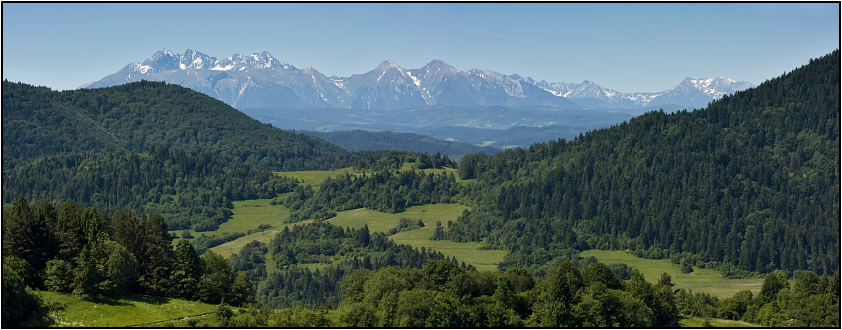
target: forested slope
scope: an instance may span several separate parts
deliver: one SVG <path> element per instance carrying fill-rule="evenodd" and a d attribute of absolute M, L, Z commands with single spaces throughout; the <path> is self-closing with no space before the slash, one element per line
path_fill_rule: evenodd
<path fill-rule="evenodd" d="M 439 238 L 461 241 L 487 240 L 489 247 L 511 249 L 512 253 L 501 267 L 529 267 L 559 262 L 573 248 L 629 249 L 648 257 L 681 259 L 692 264 L 709 262 L 729 273 L 730 265 L 749 271 L 766 272 L 776 269 L 792 270 L 803 269 L 829 274 L 839 270 L 839 184 L 840 59 L 838 50 L 789 73 L 711 104 L 706 109 L 670 114 L 655 111 L 614 127 L 593 131 L 572 141 L 561 140 L 505 151 L 492 156 L 469 155 L 462 158 L 458 168 L 463 179 L 478 178 L 466 194 L 477 205 Z"/>
<path fill-rule="evenodd" d="M 275 177 L 268 170 L 328 169 L 341 167 L 351 159 L 351 154 L 327 142 L 305 135 L 281 130 L 260 123 L 219 101 L 179 86 L 155 82 L 139 82 L 110 88 L 57 92 L 45 88 L 3 81 L 3 202 L 8 203 L 20 195 L 32 200 L 49 199 L 57 202 L 68 199 L 102 208 L 109 212 L 125 209 L 140 212 L 157 212 L 164 216 L 170 229 L 213 230 L 230 217 L 231 201 L 255 198 L 272 198 L 295 187 L 294 180 Z"/>
<path fill-rule="evenodd" d="M 66 152 L 97 151 L 105 147 L 114 147 L 136 152 L 146 152 L 152 146 L 162 145 L 181 149 L 192 154 L 203 152 L 226 161 L 239 161 L 262 169 L 275 171 L 328 169 L 342 166 L 351 157 L 349 153 L 334 145 L 307 135 L 281 130 L 259 122 L 215 99 L 177 85 L 144 81 L 108 88 L 56 92 L 45 88 L 3 81 L 3 149 L 4 167 L 35 158 Z"/>
<path fill-rule="evenodd" d="M 430 154 L 441 153 L 457 160 L 465 154 L 474 153 L 495 154 L 501 149 L 490 147 L 483 147 L 466 143 L 462 143 L 437 139 L 424 135 L 409 133 L 385 132 L 373 132 L 358 130 L 352 131 L 320 132 L 308 131 L 304 133 L 329 141 L 349 151 L 370 150 L 384 150 L 397 149 Z"/>
<path fill-rule="evenodd" d="M 239 162 L 224 162 L 206 154 L 192 155 L 179 149 L 170 149 L 160 146 L 147 153 L 134 153 L 123 150 L 105 150 L 98 152 L 81 152 L 43 157 L 4 170 L 2 184 L 4 201 L 23 195 L 28 199 L 62 201 L 69 199 L 99 207 L 110 212 L 122 209 L 136 211 L 140 213 L 159 213 L 164 217 L 170 230 L 191 229 L 198 231 L 214 230 L 231 216 L 231 202 L 244 199 L 269 198 L 292 190 L 297 185 L 295 180 L 274 175 Z"/>

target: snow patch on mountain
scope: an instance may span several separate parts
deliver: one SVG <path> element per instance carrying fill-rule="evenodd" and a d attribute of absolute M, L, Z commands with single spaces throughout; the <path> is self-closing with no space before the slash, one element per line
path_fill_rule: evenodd
<path fill-rule="evenodd" d="M 473 69 L 463 72 L 436 58 L 421 68 L 409 70 L 400 67 L 392 60 L 383 61 L 378 67 L 366 73 L 343 77 L 326 77 L 311 67 L 301 70 L 265 52 L 245 55 L 237 54 L 221 59 L 188 49 L 181 55 L 164 48 L 145 61 L 131 63 L 118 72 L 86 86 L 90 88 L 111 86 L 144 79 L 176 83 L 210 95 L 231 105 L 254 108 L 267 107 L 309 108 L 400 109 L 427 106 L 543 106 L 568 109 L 596 108 L 638 108 L 668 103 L 696 108 L 727 94 L 755 86 L 746 82 L 738 82 L 724 77 L 696 79 L 688 78 L 671 89 L 655 93 L 621 93 L 586 80 L 581 83 L 572 83 L 536 81 L 531 78 L 503 74 L 489 70 Z"/>

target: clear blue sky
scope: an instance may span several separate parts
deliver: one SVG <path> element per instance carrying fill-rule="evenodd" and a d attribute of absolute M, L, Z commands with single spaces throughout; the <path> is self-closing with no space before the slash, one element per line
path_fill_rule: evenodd
<path fill-rule="evenodd" d="M 141 62 L 163 48 L 182 54 L 188 48 L 219 58 L 265 51 L 299 68 L 311 66 L 326 75 L 346 76 L 369 71 L 388 58 L 407 69 L 419 68 L 433 59 L 440 59 L 461 70 L 484 69 L 554 82 L 580 82 L 585 79 L 622 92 L 655 92 L 671 88 L 686 77 L 698 78 L 721 76 L 757 84 L 780 75 L 839 48 L 840 28 L 839 3 L 771 3 L 575 4 L 564 3 L 498 4 L 405 3 L 401 4 L 295 4 L 273 3 L 230 4 L 210 3 L 126 3 L 120 4 L 2 3 L 2 58 L 3 78 L 61 90 L 72 89 L 114 73 L 133 61 Z"/>

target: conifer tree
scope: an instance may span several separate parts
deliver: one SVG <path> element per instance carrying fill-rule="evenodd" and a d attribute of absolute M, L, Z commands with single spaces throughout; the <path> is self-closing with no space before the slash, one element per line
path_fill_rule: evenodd
<path fill-rule="evenodd" d="M 198 285 L 200 277 L 202 273 L 202 264 L 193 247 L 189 240 L 182 239 L 177 242 L 174 253 L 173 266 L 170 276 L 170 281 L 171 289 L 168 291 L 170 296 L 184 299 L 193 300 L 197 298 Z"/>
<path fill-rule="evenodd" d="M 156 213 L 153 213 L 142 222 L 142 231 L 145 239 L 143 248 L 144 256 L 140 262 L 141 271 L 140 282 L 144 289 L 148 294 L 159 295 L 165 295 L 170 286 L 170 274 L 172 270 L 174 260 L 174 253 L 172 247 L 172 239 L 167 230 L 167 226 L 163 217 Z"/>

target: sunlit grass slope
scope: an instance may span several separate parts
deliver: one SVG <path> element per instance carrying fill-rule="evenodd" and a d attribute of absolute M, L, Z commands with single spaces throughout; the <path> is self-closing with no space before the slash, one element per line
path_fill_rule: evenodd
<path fill-rule="evenodd" d="M 332 178 L 344 173 L 361 174 L 361 172 L 356 171 L 350 167 L 329 171 L 302 171 L 280 172 L 272 172 L 276 175 L 295 178 L 299 180 L 301 185 L 306 185 L 308 184 L 312 186 L 314 190 L 318 190 L 321 184 L 326 178 L 330 177 Z"/>
<path fill-rule="evenodd" d="M 49 315 L 57 322 L 52 326 L 63 327 L 81 327 L 85 328 L 100 327 L 124 327 L 142 325 L 213 313 L 218 306 L 199 302 L 138 295 L 134 295 L 116 300 L 101 302 L 94 302 L 84 301 L 71 295 L 45 291 L 40 291 L 36 294 L 41 297 L 45 303 L 60 306 L 57 310 Z"/>
<path fill-rule="evenodd" d="M 425 223 L 424 227 L 395 234 L 390 237 L 397 243 L 407 244 L 417 248 L 423 247 L 438 251 L 449 257 L 456 257 L 458 261 L 473 265 L 479 270 L 496 270 L 497 266 L 508 252 L 503 250 L 480 250 L 481 243 L 477 242 L 467 243 L 458 243 L 450 241 L 437 241 L 431 240 L 436 222 L 440 221 L 442 226 L 446 227 L 448 221 L 456 221 L 457 217 L 468 207 L 460 204 L 430 204 L 426 205 L 409 207 L 405 212 L 394 214 L 386 213 L 365 209 L 361 209 L 339 212 L 336 217 L 327 221 L 339 226 L 355 228 L 360 228 L 367 224 L 370 231 L 387 232 L 396 225 L 403 218 L 420 219 Z"/>
<path fill-rule="evenodd" d="M 763 279 L 724 279 L 719 271 L 694 267 L 694 271 L 690 273 L 682 273 L 679 266 L 673 264 L 668 260 L 656 260 L 640 258 L 623 251 L 586 250 L 581 253 L 581 257 L 595 256 L 602 263 L 607 264 L 624 263 L 639 270 L 649 282 L 656 282 L 664 272 L 669 272 L 676 289 L 680 288 L 691 289 L 695 292 L 704 292 L 720 298 L 732 297 L 737 292 L 748 289 L 757 295 L 762 285 Z"/>
<path fill-rule="evenodd" d="M 740 321 L 713 318 L 691 317 L 685 317 L 683 316 L 678 319 L 677 324 L 678 327 L 689 327 L 693 328 L 706 327 L 705 321 L 709 322 L 709 327 L 722 328 L 736 328 L 757 327 L 761 327 L 761 325 Z"/>

